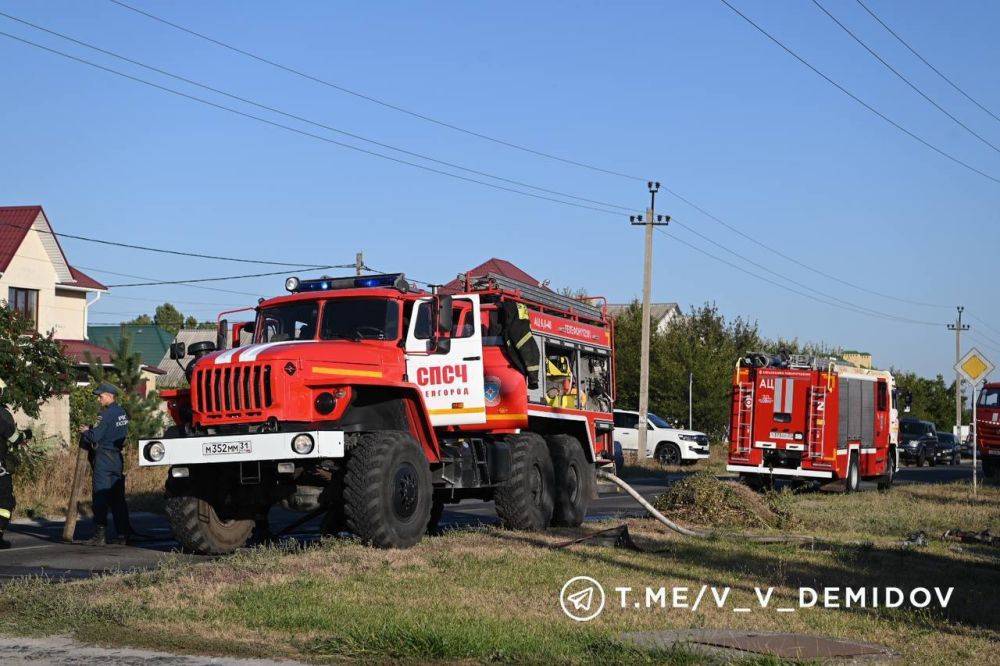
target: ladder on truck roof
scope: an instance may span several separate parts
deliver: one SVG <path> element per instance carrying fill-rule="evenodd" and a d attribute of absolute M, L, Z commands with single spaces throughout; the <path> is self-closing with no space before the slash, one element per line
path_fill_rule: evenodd
<path fill-rule="evenodd" d="M 754 382 L 740 382 L 737 388 L 737 397 L 738 401 L 735 434 L 736 454 L 745 456 L 750 453 L 752 446 L 753 422 L 754 388 Z"/>
<path fill-rule="evenodd" d="M 807 438 L 807 444 L 808 456 L 814 459 L 824 457 L 825 427 L 827 418 L 825 409 L 827 397 L 827 389 L 825 385 L 810 387 L 808 411 Z"/>
<path fill-rule="evenodd" d="M 478 288 L 486 288 L 489 283 L 495 284 L 498 288 L 508 291 L 520 291 L 527 299 L 548 307 L 572 312 L 594 320 L 603 320 L 603 309 L 572 297 L 562 295 L 543 287 L 537 286 L 494 273 L 487 273 L 486 275 L 473 279 L 473 287 Z"/>

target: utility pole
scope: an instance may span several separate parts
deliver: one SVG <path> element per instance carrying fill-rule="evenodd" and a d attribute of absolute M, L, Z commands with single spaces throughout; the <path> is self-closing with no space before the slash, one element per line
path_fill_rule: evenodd
<path fill-rule="evenodd" d="M 359 252 L 356 254 L 355 267 L 357 276 L 361 276 L 363 272 L 364 267 L 363 256 L 363 252 Z"/>
<path fill-rule="evenodd" d="M 960 336 L 962 331 L 970 329 L 968 324 L 962 324 L 962 315 L 964 310 L 964 306 L 957 306 L 957 318 L 955 324 L 948 324 L 947 328 L 955 332 L 955 365 L 957 366 L 961 358 Z M 956 369 L 955 384 L 956 434 L 959 439 L 961 436 L 962 412 L 961 406 L 962 387 L 962 378 L 960 373 Z"/>
<path fill-rule="evenodd" d="M 640 462 L 645 459 L 647 450 L 649 361 L 650 347 L 650 306 L 652 271 L 653 226 L 667 226 L 670 216 L 655 216 L 655 196 L 660 186 L 659 182 L 649 181 L 647 184 L 650 195 L 650 205 L 646 212 L 645 221 L 642 216 L 630 216 L 630 223 L 635 226 L 645 225 L 645 243 L 643 289 L 640 368 L 638 443 L 637 457 Z"/>
<path fill-rule="evenodd" d="M 693 431 L 693 372 L 689 372 L 689 416 L 688 429 Z"/>

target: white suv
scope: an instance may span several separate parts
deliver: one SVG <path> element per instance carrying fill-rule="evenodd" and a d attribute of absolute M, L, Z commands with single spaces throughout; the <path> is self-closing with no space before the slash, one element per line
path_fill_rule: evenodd
<path fill-rule="evenodd" d="M 654 458 L 662 464 L 691 464 L 709 457 L 709 440 L 706 434 L 700 432 L 673 428 L 663 419 L 652 413 L 648 413 L 647 446 L 647 457 Z M 638 428 L 639 416 L 638 412 L 623 410 L 614 410 L 614 440 L 621 445 L 623 451 L 638 452 Z"/>

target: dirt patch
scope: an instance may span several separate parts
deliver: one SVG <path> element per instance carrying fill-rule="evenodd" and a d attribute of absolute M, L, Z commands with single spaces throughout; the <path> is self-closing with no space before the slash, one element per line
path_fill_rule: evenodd
<path fill-rule="evenodd" d="M 654 506 L 669 517 L 695 524 L 729 528 L 772 529 L 787 527 L 792 523 L 791 515 L 783 508 L 784 497 L 776 492 L 760 495 L 742 484 L 730 481 L 721 481 L 709 472 L 701 472 L 679 480 L 653 501 Z"/>

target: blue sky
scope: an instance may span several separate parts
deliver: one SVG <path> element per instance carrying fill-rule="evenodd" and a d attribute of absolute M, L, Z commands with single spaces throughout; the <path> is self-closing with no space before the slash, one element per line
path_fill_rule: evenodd
<path fill-rule="evenodd" d="M 971 319 L 976 345 L 1000 358 L 996 262 L 1000 245 L 1000 185 L 950 163 L 870 114 L 772 44 L 719 2 L 575 3 L 372 3 L 132 2 L 171 20 L 323 78 L 461 126 L 608 169 L 657 179 L 745 232 L 829 274 L 902 298 L 966 308 L 996 330 Z M 511 260 L 539 278 L 626 302 L 641 291 L 642 233 L 620 217 L 518 196 L 391 163 L 211 109 L 0 37 L 0 199 L 5 204 L 43 204 L 57 230 L 148 245 L 311 264 L 351 262 L 359 249 L 374 267 L 441 282 L 493 255 Z M 37 2 L 0 0 L 0 10 L 164 69 L 323 123 L 447 161 L 584 197 L 645 208 L 645 184 L 545 160 L 420 121 L 244 58 L 100 0 Z M 951 375 L 955 340 L 945 327 L 955 311 L 890 301 L 834 282 L 757 247 L 665 193 L 657 208 L 764 266 L 778 283 L 788 278 L 879 312 L 942 323 L 934 327 L 886 321 L 816 303 L 740 273 L 662 236 L 656 236 L 654 299 L 691 305 L 714 300 L 724 313 L 756 319 L 764 334 L 871 350 L 877 363 Z M 899 81 L 806 0 L 733 0 L 735 5 L 842 84 L 911 130 L 983 170 L 1000 178 L 1000 155 L 967 134 Z M 1000 116 L 998 4 L 989 2 L 867 2 L 927 58 Z M 1000 123 L 973 106 L 912 56 L 851 0 L 823 0 L 828 8 L 942 105 L 993 142 L 1000 143 Z M 161 256 L 65 240 L 70 260 L 82 267 L 168 279 L 264 272 L 268 267 Z M 207 319 L 224 304 L 243 305 L 251 298 L 180 286 L 114 290 L 93 308 L 93 320 L 115 322 L 171 299 L 185 312 Z M 1 30 L 194 94 L 206 94 L 1 18 Z M 281 277 L 226 282 L 221 287 L 256 294 L 279 293 Z M 669 232 L 735 262 L 739 260 L 674 226 Z M 131 281 L 90 269 L 106 283 Z"/>

